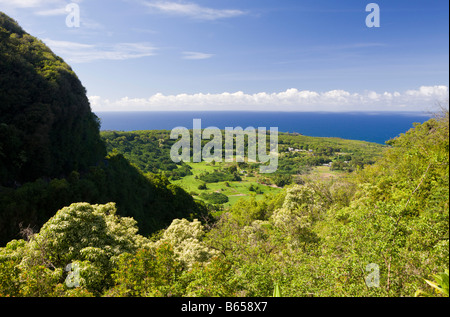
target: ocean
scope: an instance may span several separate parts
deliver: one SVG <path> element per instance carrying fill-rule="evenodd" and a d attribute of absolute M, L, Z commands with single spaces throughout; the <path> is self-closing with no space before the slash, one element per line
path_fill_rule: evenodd
<path fill-rule="evenodd" d="M 394 138 L 412 128 L 414 122 L 422 123 L 428 120 L 432 115 L 427 113 L 417 112 L 345 112 L 341 113 L 321 112 L 243 112 L 212 111 L 208 112 L 95 112 L 101 121 L 101 130 L 131 131 L 142 130 L 171 130 L 176 127 L 185 127 L 189 129 L 193 129 L 193 119 L 201 119 L 202 128 L 215 127 L 222 129 L 229 127 L 264 127 L 268 129 L 272 127 L 277 127 L 279 132 L 296 132 L 307 136 L 328 137 L 337 137 L 347 139 L 368 141 L 383 144 L 389 139 Z"/>

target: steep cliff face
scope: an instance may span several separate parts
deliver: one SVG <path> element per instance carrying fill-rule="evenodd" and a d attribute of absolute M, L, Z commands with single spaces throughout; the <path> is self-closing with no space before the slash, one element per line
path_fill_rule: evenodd
<path fill-rule="evenodd" d="M 120 155 L 106 156 L 106 147 L 100 137 L 99 120 L 91 110 L 85 89 L 71 68 L 39 40 L 28 34 L 12 19 L 0 12 L 0 246 L 12 239 L 20 238 L 19 229 L 29 227 L 37 230 L 62 207 L 78 202 L 101 203 L 116 202 L 118 215 L 133 217 L 138 223 L 140 233 L 149 234 L 168 226 L 174 218 L 201 217 L 207 209 L 198 203 L 186 192 L 163 177 L 155 175 L 144 175 Z"/>
<path fill-rule="evenodd" d="M 85 88 L 70 67 L 39 40 L 28 34 L 12 19 L 0 12 L 0 185 L 11 186 L 44 177 L 59 177 L 68 175 L 72 170 L 83 170 L 101 160 L 105 155 L 105 148 L 99 136 L 99 120 L 91 111 Z"/>

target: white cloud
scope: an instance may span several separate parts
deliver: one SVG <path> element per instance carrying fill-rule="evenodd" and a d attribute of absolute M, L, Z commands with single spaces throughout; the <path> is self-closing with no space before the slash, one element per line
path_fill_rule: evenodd
<path fill-rule="evenodd" d="M 155 1 L 144 1 L 143 3 L 148 7 L 164 13 L 174 15 L 185 16 L 201 20 L 213 20 L 226 18 L 230 18 L 240 16 L 246 14 L 243 11 L 234 9 L 215 9 L 201 6 L 197 4 L 193 3 L 180 2 L 166 1 L 162 1 L 159 0 Z"/>
<path fill-rule="evenodd" d="M 68 4 L 75 3 L 79 4 L 83 2 L 83 0 L 0 0 L 0 5 L 2 8 L 2 10 L 8 10 L 27 9 L 34 14 L 38 16 L 50 16 L 67 15 L 66 7 Z"/>
<path fill-rule="evenodd" d="M 65 7 L 59 7 L 59 8 L 44 10 L 36 11 L 35 14 L 41 16 L 52 16 L 63 15 L 67 15 L 68 13 Z"/>
<path fill-rule="evenodd" d="M 306 90 L 301 91 L 294 88 L 279 93 L 270 93 L 262 92 L 254 94 L 247 94 L 241 91 L 233 93 L 226 92 L 218 94 L 205 94 L 201 93 L 191 94 L 165 95 L 158 93 L 148 98 L 132 98 L 126 97 L 116 100 L 105 99 L 99 96 L 91 96 L 90 101 L 94 111 L 157 111 L 182 110 L 189 111 L 193 110 L 200 111 L 226 110 L 267 111 L 425 111 L 432 110 L 436 103 L 448 100 L 449 96 L 449 90 L 447 86 L 423 86 L 416 90 L 409 90 L 403 93 L 395 92 L 387 92 L 379 93 L 372 91 L 368 91 L 361 93 L 352 93 L 342 90 L 333 90 L 325 92 L 317 92 Z"/>
<path fill-rule="evenodd" d="M 423 96 L 430 96 L 447 94 L 448 96 L 448 86 L 444 86 L 440 85 L 442 86 L 422 86 L 417 90 L 410 90 L 406 91 L 406 94 L 410 96 L 420 97 Z"/>
<path fill-rule="evenodd" d="M 48 5 L 60 4 L 64 1 L 58 0 L 0 0 L 0 5 L 10 8 L 33 8 L 42 7 Z"/>
<path fill-rule="evenodd" d="M 210 54 L 198 52 L 183 52 L 184 57 L 182 58 L 186 59 L 195 60 L 208 59 L 215 55 L 211 54 Z"/>
<path fill-rule="evenodd" d="M 156 48 L 147 43 L 129 43 L 107 44 L 87 44 L 65 41 L 59 41 L 48 39 L 42 40 L 58 55 L 62 57 L 66 62 L 75 63 L 87 63 L 100 60 L 121 60 L 132 59 L 155 55 Z"/>

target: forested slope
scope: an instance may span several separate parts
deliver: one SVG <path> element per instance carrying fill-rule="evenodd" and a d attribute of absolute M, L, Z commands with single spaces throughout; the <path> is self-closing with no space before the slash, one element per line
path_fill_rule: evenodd
<path fill-rule="evenodd" d="M 0 185 L 16 185 L 42 177 L 56 177 L 65 176 L 73 170 L 85 170 L 91 165 L 98 163 L 106 154 L 104 145 L 99 136 L 99 120 L 91 111 L 85 89 L 71 68 L 60 58 L 55 55 L 39 40 L 28 34 L 6 15 L 0 12 Z"/>
<path fill-rule="evenodd" d="M 9 240 L 20 237 L 20 229 L 29 227 L 36 231 L 61 208 L 75 202 L 104 203 L 117 202 L 117 213 L 123 216 L 131 216 L 136 219 L 141 233 L 149 234 L 167 226 L 173 218 L 198 214 L 204 212 L 204 207 L 194 202 L 193 198 L 180 188 L 171 184 L 164 178 L 149 174 L 145 176 L 120 155 L 106 156 L 105 143 L 100 139 L 99 120 L 91 110 L 85 89 L 71 68 L 39 40 L 25 32 L 15 21 L 0 12 L 0 245 L 4 245 Z"/>

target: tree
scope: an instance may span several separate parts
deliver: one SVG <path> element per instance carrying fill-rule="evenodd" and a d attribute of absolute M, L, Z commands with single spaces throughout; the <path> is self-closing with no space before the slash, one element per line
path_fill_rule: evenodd
<path fill-rule="evenodd" d="M 58 283 L 62 283 L 67 276 L 66 269 L 68 265 L 76 265 L 79 269 L 79 287 L 98 295 L 112 285 L 111 273 L 115 262 L 121 254 L 135 252 L 149 243 L 147 239 L 137 234 L 136 222 L 131 218 L 117 216 L 115 204 L 111 203 L 103 205 L 92 205 L 85 203 L 76 203 L 62 209 L 43 226 L 39 233 L 30 236 L 28 242 L 18 242 L 14 240 L 4 248 L 0 249 L 0 263 L 7 263 L 12 260 L 16 261 L 19 271 L 20 294 L 27 296 L 52 296 Z M 69 291 L 66 286 L 65 290 Z"/>
<path fill-rule="evenodd" d="M 196 262 L 207 262 L 212 256 L 217 255 L 215 251 L 209 248 L 201 241 L 205 233 L 203 225 L 197 220 L 190 222 L 185 219 L 175 219 L 169 227 L 164 232 L 161 239 L 155 243 L 156 248 L 162 244 L 167 243 L 173 246 L 174 253 L 178 261 L 184 264 L 186 267 L 191 268 Z"/>

